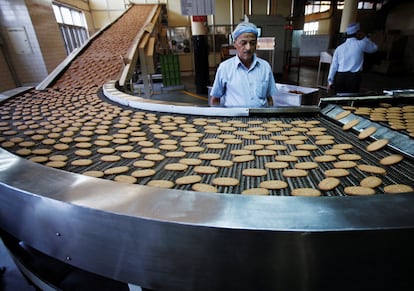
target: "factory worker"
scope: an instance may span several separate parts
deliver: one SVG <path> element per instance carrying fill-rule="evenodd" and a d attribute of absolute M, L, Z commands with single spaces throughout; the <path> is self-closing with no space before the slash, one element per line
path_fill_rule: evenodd
<path fill-rule="evenodd" d="M 335 49 L 328 76 L 328 89 L 333 89 L 337 93 L 354 93 L 359 92 L 361 81 L 361 72 L 363 68 L 364 57 L 364 53 L 373 53 L 378 50 L 378 46 L 367 37 L 360 30 L 360 23 L 352 23 L 346 27 L 346 41 Z"/>
<path fill-rule="evenodd" d="M 233 44 L 237 52 L 235 56 L 220 63 L 210 93 L 210 106 L 241 107 L 247 107 L 251 108 L 269 106 L 273 106 L 273 101 L 272 96 L 275 96 L 277 92 L 276 84 L 270 64 L 265 60 L 257 57 L 255 53 L 257 44 L 258 30 L 255 24 L 248 22 L 241 22 L 235 29 L 232 34 Z"/>

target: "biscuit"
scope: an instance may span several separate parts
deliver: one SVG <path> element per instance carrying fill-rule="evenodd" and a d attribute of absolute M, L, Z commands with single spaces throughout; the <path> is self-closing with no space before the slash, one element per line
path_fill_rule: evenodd
<path fill-rule="evenodd" d="M 114 155 L 105 155 L 101 157 L 100 160 L 106 162 L 115 162 L 120 160 L 121 158 L 120 156 Z"/>
<path fill-rule="evenodd" d="M 375 194 L 375 190 L 371 189 L 373 188 L 358 186 L 349 186 L 344 188 L 344 192 L 349 195 L 371 195 Z"/>
<path fill-rule="evenodd" d="M 339 160 L 350 161 L 354 161 L 362 159 L 362 157 L 360 155 L 356 154 L 341 154 L 343 155 L 339 155 L 338 158 Z"/>
<path fill-rule="evenodd" d="M 375 176 L 369 176 L 360 181 L 360 186 L 371 188 L 375 188 L 381 185 L 382 184 L 382 180 L 379 178 Z"/>
<path fill-rule="evenodd" d="M 198 192 L 208 192 L 215 193 L 219 190 L 216 187 L 208 184 L 202 183 L 196 183 L 192 185 L 192 190 Z"/>
<path fill-rule="evenodd" d="M 276 157 L 275 155 L 275 159 L 278 161 L 285 162 L 295 162 L 299 159 L 297 157 L 289 155 L 278 155 Z"/>
<path fill-rule="evenodd" d="M 219 167 L 232 167 L 234 163 L 232 161 L 228 160 L 212 160 L 211 163 L 212 166 Z"/>
<path fill-rule="evenodd" d="M 239 163 L 246 162 L 250 161 L 255 160 L 255 156 L 251 155 L 239 155 L 241 156 L 236 156 L 231 160 L 234 162 Z"/>
<path fill-rule="evenodd" d="M 50 156 L 49 159 L 52 161 L 64 161 L 68 160 L 68 156 L 64 155 L 52 155 L 54 156 Z"/>
<path fill-rule="evenodd" d="M 295 164 L 295 168 L 300 169 L 306 170 L 313 169 L 318 167 L 318 164 L 315 162 L 300 162 Z"/>
<path fill-rule="evenodd" d="M 343 111 L 335 116 L 335 119 L 338 120 L 339 120 L 346 117 L 347 116 L 352 112 L 350 111 L 347 110 Z"/>
<path fill-rule="evenodd" d="M 154 166 L 155 164 L 155 162 L 154 161 L 146 160 L 138 160 L 133 163 L 133 166 L 139 168 L 150 168 Z"/>
<path fill-rule="evenodd" d="M 265 163 L 265 167 L 271 169 L 281 169 L 289 167 L 289 164 L 287 162 L 281 161 L 277 161 L 273 162 L 269 162 Z"/>
<path fill-rule="evenodd" d="M 190 175 L 188 176 L 184 176 L 177 179 L 176 179 L 175 183 L 178 185 L 182 185 L 191 184 L 197 183 L 201 181 L 202 177 L 198 175 Z"/>
<path fill-rule="evenodd" d="M 334 177 L 328 177 L 319 182 L 318 187 L 320 189 L 324 191 L 328 191 L 333 189 L 337 187 L 340 183 L 340 180 Z"/>
<path fill-rule="evenodd" d="M 268 181 L 263 181 L 260 183 L 260 187 L 263 188 L 274 190 L 276 190 L 281 189 L 289 187 L 288 186 L 287 182 L 280 180 L 266 180 Z"/>
<path fill-rule="evenodd" d="M 151 180 L 145 185 L 153 187 L 166 188 L 168 189 L 174 187 L 174 182 L 167 180 Z"/>
<path fill-rule="evenodd" d="M 124 183 L 133 184 L 137 182 L 137 179 L 134 177 L 126 175 L 117 175 L 119 176 L 115 176 L 114 181 Z"/>
<path fill-rule="evenodd" d="M 285 145 L 279 145 L 275 144 L 273 145 L 268 145 L 267 144 L 266 149 L 271 150 L 278 151 L 282 151 L 287 150 L 287 146 Z"/>
<path fill-rule="evenodd" d="M 27 156 L 31 154 L 33 152 L 29 149 L 23 148 L 24 149 L 20 149 L 16 151 L 16 154 L 22 156 Z"/>
<path fill-rule="evenodd" d="M 67 150 L 69 149 L 69 145 L 61 143 L 60 143 L 53 145 L 53 147 L 54 149 L 64 151 L 62 150 Z"/>
<path fill-rule="evenodd" d="M 344 169 L 330 169 L 325 171 L 324 172 L 325 176 L 330 177 L 341 177 L 346 176 L 350 174 L 348 170 Z"/>
<path fill-rule="evenodd" d="M 153 169 L 143 169 L 141 170 L 137 170 L 131 173 L 131 176 L 137 178 L 143 178 L 155 175 L 156 171 Z"/>
<path fill-rule="evenodd" d="M 123 152 L 122 154 L 121 152 L 121 157 L 123 158 L 130 159 L 134 159 L 140 157 L 140 153 L 134 152 Z"/>
<path fill-rule="evenodd" d="M 112 148 L 106 147 L 102 148 L 99 148 L 97 151 L 98 153 L 103 154 L 111 154 L 115 152 L 116 151 Z"/>
<path fill-rule="evenodd" d="M 196 166 L 201 164 L 202 162 L 202 160 L 194 158 L 182 158 L 184 159 L 180 159 L 179 162 L 180 163 L 191 166 Z"/>
<path fill-rule="evenodd" d="M 188 169 L 188 165 L 186 165 L 182 163 L 168 163 L 170 164 L 166 164 L 164 167 L 165 170 L 176 171 L 184 171 Z"/>
<path fill-rule="evenodd" d="M 206 149 L 204 147 L 196 146 L 191 146 L 189 147 L 185 147 L 184 146 L 183 151 L 191 153 L 202 152 Z"/>
<path fill-rule="evenodd" d="M 92 151 L 84 149 L 79 149 L 81 150 L 77 150 L 73 153 L 75 153 L 75 155 L 86 157 L 86 156 L 90 156 L 92 155 Z"/>
<path fill-rule="evenodd" d="M 291 195 L 293 196 L 297 196 L 314 197 L 321 196 L 321 192 L 317 189 L 311 188 L 296 188 L 291 191 Z"/>
<path fill-rule="evenodd" d="M 246 189 L 241 192 L 241 194 L 248 195 L 267 195 L 269 194 L 269 190 L 264 188 L 249 188 L 251 189 Z"/>
<path fill-rule="evenodd" d="M 316 150 L 319 148 L 315 145 L 311 144 L 302 144 L 298 145 L 295 147 L 299 150 Z"/>
<path fill-rule="evenodd" d="M 366 147 L 366 150 L 370 152 L 378 150 L 382 148 L 386 145 L 388 144 L 389 140 L 387 139 L 380 139 L 370 144 Z"/>
<path fill-rule="evenodd" d="M 76 160 L 73 160 L 71 163 L 71 165 L 76 166 L 87 166 L 92 164 L 93 162 L 92 160 L 88 159 L 80 159 Z"/>
<path fill-rule="evenodd" d="M 354 148 L 353 147 L 353 145 L 347 143 L 344 143 L 340 144 L 336 144 L 331 147 L 334 149 L 340 149 L 345 150 Z"/>
<path fill-rule="evenodd" d="M 296 151 L 291 151 L 289 154 L 289 155 L 297 157 L 301 157 L 310 156 L 311 154 L 311 152 L 306 150 L 294 150 Z"/>
<path fill-rule="evenodd" d="M 361 164 L 357 166 L 359 170 L 373 174 L 380 174 L 384 175 L 386 174 L 386 170 L 384 168 L 376 166 L 364 164 Z"/>
<path fill-rule="evenodd" d="M 94 170 L 90 170 L 92 171 L 88 171 L 81 173 L 84 175 L 97 178 L 100 178 L 104 176 L 104 172 L 102 171 Z"/>
<path fill-rule="evenodd" d="M 300 169 L 287 169 L 282 172 L 283 176 L 288 177 L 303 177 L 308 175 L 308 171 Z"/>
<path fill-rule="evenodd" d="M 342 149 L 337 149 L 331 148 L 333 149 L 329 149 L 324 152 L 325 155 L 330 155 L 337 156 L 343 154 L 345 154 L 346 151 Z"/>
<path fill-rule="evenodd" d="M 215 185 L 220 186 L 237 186 L 239 184 L 239 180 L 235 178 L 227 177 L 220 177 L 213 179 L 212 183 Z"/>
<path fill-rule="evenodd" d="M 352 128 L 358 124 L 359 124 L 360 120 L 358 119 L 354 119 L 350 121 L 343 125 L 342 128 L 344 130 L 348 130 Z"/>
<path fill-rule="evenodd" d="M 66 166 L 66 162 L 64 161 L 50 161 L 45 164 L 45 165 L 49 167 L 58 168 L 62 168 Z"/>
<path fill-rule="evenodd" d="M 335 156 L 327 155 L 323 155 L 321 156 L 317 156 L 313 158 L 314 161 L 320 163 L 324 163 L 336 161 L 336 157 Z"/>
<path fill-rule="evenodd" d="M 154 161 L 161 161 L 165 159 L 165 157 L 163 155 L 159 154 L 147 154 L 143 157 L 147 160 Z"/>
<path fill-rule="evenodd" d="M 396 164 L 403 160 L 403 156 L 398 154 L 393 154 L 388 156 L 387 156 L 383 158 L 380 160 L 380 164 L 383 165 L 387 166 Z"/>
<path fill-rule="evenodd" d="M 193 170 L 195 173 L 204 174 L 214 174 L 218 172 L 218 169 L 216 167 L 208 166 L 195 166 Z"/>
<path fill-rule="evenodd" d="M 244 146 L 243 150 L 244 149 L 246 150 L 253 151 L 260 150 L 264 148 L 264 145 L 255 143 L 256 144 L 252 144 Z"/>
<path fill-rule="evenodd" d="M 372 126 L 370 127 L 369 127 L 360 132 L 358 136 L 359 139 L 364 139 L 370 136 L 374 133 L 376 132 L 377 128 L 373 126 Z"/>
<path fill-rule="evenodd" d="M 116 167 L 110 168 L 105 170 L 104 173 L 106 175 L 119 174 L 129 171 L 129 167 L 127 166 L 118 166 L 120 167 Z"/>
<path fill-rule="evenodd" d="M 393 185 L 389 185 L 384 187 L 384 192 L 389 194 L 404 193 L 408 192 L 412 192 L 414 191 L 413 187 L 409 186 L 410 185 L 399 184 L 395 184 Z"/>
<path fill-rule="evenodd" d="M 181 158 L 187 155 L 185 154 L 187 153 L 180 151 L 173 151 L 165 153 L 165 156 L 171 158 Z"/>
<path fill-rule="evenodd" d="M 35 157 L 31 157 L 29 160 L 36 163 L 43 163 L 48 161 L 49 160 L 48 157 L 44 156 L 33 156 Z"/>
<path fill-rule="evenodd" d="M 353 161 L 338 161 L 340 162 L 336 162 L 332 165 L 336 168 L 339 168 L 346 169 L 355 167 L 357 164 Z"/>
<path fill-rule="evenodd" d="M 265 169 L 255 168 L 247 168 L 242 170 L 242 175 L 247 176 L 256 177 L 263 176 L 267 175 L 267 171 Z"/>

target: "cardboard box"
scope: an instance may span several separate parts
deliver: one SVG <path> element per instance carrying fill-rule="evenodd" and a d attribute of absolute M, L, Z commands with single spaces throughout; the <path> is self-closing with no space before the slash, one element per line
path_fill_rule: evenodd
<path fill-rule="evenodd" d="M 292 85 L 276 83 L 276 86 L 278 90 L 278 94 L 273 97 L 274 106 L 290 106 L 313 105 L 317 105 L 319 102 L 319 97 L 318 95 L 319 89 L 316 88 L 304 87 Z"/>

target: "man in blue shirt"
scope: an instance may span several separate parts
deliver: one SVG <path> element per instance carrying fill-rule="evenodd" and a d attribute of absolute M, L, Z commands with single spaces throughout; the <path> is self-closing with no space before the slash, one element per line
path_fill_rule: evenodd
<path fill-rule="evenodd" d="M 256 56 L 255 52 L 257 43 L 258 31 L 255 24 L 248 22 L 242 22 L 237 26 L 232 34 L 235 48 L 237 52 L 236 56 L 224 61 L 219 65 L 213 85 L 210 92 L 210 106 L 241 107 L 248 107 L 250 108 L 268 106 L 273 106 L 273 101 L 272 96 L 276 96 L 277 90 L 276 85 L 271 67 L 267 61 Z"/>
<path fill-rule="evenodd" d="M 328 90 L 333 88 L 336 93 L 355 93 L 359 92 L 361 80 L 361 72 L 363 67 L 364 57 L 364 53 L 373 53 L 378 50 L 378 46 L 363 34 L 360 30 L 360 23 L 353 23 L 347 26 L 346 33 L 347 38 L 345 42 L 336 48 L 333 57 L 328 76 Z"/>

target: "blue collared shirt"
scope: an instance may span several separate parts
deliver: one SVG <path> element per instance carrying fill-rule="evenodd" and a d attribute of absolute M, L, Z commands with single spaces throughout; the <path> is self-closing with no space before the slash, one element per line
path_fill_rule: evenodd
<path fill-rule="evenodd" d="M 254 55 L 253 62 L 249 69 L 244 66 L 240 59 L 236 56 L 222 62 L 217 69 L 216 76 L 211 90 L 210 95 L 221 99 L 221 105 L 227 107 L 247 107 L 251 108 L 267 106 L 267 98 L 277 94 L 277 89 L 272 70 L 269 63 L 265 60 Z"/>
<path fill-rule="evenodd" d="M 344 43 L 337 47 L 334 53 L 328 76 L 328 85 L 333 83 L 336 72 L 358 72 L 362 70 L 363 66 L 364 57 L 364 53 L 373 53 L 378 50 L 378 46 L 368 38 L 366 37 L 360 40 L 354 37 L 352 38 L 348 38 Z"/>

